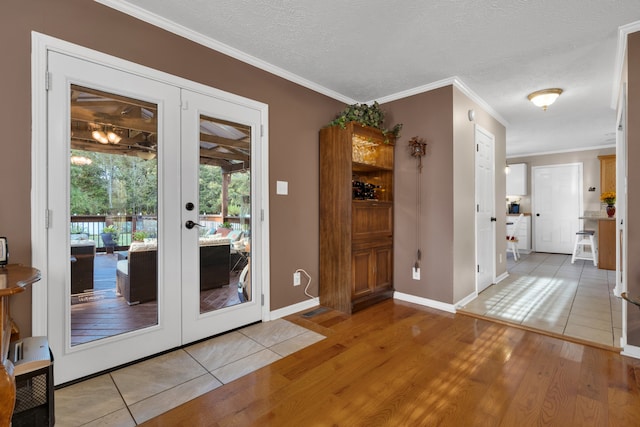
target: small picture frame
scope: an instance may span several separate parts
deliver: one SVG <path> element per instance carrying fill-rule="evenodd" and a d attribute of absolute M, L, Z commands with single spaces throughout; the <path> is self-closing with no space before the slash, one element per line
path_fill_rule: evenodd
<path fill-rule="evenodd" d="M 8 264 L 9 258 L 9 253 L 7 239 L 6 237 L 0 237 L 0 266 L 4 266 Z"/>

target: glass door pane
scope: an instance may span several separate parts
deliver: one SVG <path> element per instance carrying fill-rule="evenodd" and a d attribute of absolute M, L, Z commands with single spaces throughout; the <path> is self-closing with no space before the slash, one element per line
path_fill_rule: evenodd
<path fill-rule="evenodd" d="M 71 108 L 70 117 L 71 153 L 69 170 L 70 178 L 70 201 L 69 212 L 71 293 L 70 298 L 71 328 L 71 347 L 158 324 L 157 286 L 158 174 L 157 105 L 115 94 L 76 85 L 70 85 Z"/>
<path fill-rule="evenodd" d="M 200 267 L 200 314 L 236 305 L 251 301 L 250 263 L 251 243 L 251 190 L 250 156 L 251 150 L 251 128 L 245 125 L 213 118 L 202 114 L 198 117 L 200 121 L 199 176 L 199 222 L 202 226 L 199 241 Z"/>

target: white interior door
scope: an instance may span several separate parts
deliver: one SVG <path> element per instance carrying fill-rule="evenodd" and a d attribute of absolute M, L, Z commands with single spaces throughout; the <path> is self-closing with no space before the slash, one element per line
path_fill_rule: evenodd
<path fill-rule="evenodd" d="M 173 142 L 180 140 L 180 88 L 87 61 L 50 51 L 48 55 L 49 88 L 48 93 L 48 236 L 47 261 L 48 337 L 55 359 L 55 381 L 59 384 L 181 345 L 180 310 L 180 264 L 171 260 L 180 260 L 180 236 L 179 231 L 180 209 L 172 200 L 179 200 L 179 183 L 166 177 L 179 177 L 179 146 Z M 117 279 L 118 243 L 113 253 L 106 253 L 107 236 L 99 236 L 107 224 L 113 224 L 117 230 L 116 241 L 132 233 L 127 219 L 143 212 L 125 212 L 131 207 L 128 196 L 143 189 L 152 193 L 148 195 L 152 205 L 145 208 L 153 219 L 156 243 L 154 248 L 134 255 L 150 255 L 140 263 L 142 274 L 124 261 L 131 284 L 126 287 Z M 119 315 L 122 311 L 144 313 L 145 321 L 130 328 Z M 107 263 L 111 282 L 102 290 L 96 264 L 100 261 Z M 136 173 L 143 169 L 149 176 L 133 183 L 119 175 Z M 108 203 L 102 212 L 85 211 L 104 196 Z M 92 159 L 92 164 L 70 162 L 71 155 Z M 119 136 L 98 142 L 96 138 L 101 131 L 103 136 L 112 131 Z M 80 212 L 72 211 L 76 197 L 82 197 Z M 134 274 L 144 277 L 144 285 L 139 285 Z M 81 187 L 90 192 L 79 196 L 76 191 Z M 87 221 L 72 222 L 83 215 Z M 91 178 L 94 184 L 80 184 Z M 105 218 L 99 222 L 93 220 L 98 216 Z M 129 250 L 129 261 L 134 258 Z M 83 230 L 73 230 L 72 225 Z"/>
<path fill-rule="evenodd" d="M 495 275 L 495 204 L 494 151 L 495 139 L 493 135 L 476 125 L 475 130 L 475 138 L 477 150 L 476 155 L 476 228 L 477 292 L 484 290 L 492 283 Z"/>
<path fill-rule="evenodd" d="M 535 238 L 534 243 L 535 251 L 540 252 L 572 254 L 576 234 L 581 224 L 579 218 L 582 214 L 582 163 L 572 164 L 532 167 L 533 180 L 532 187 L 532 202 Z"/>
<path fill-rule="evenodd" d="M 259 106 L 244 105 L 193 91 L 183 90 L 182 95 L 182 213 L 183 315 L 182 319 L 183 341 L 190 342 L 261 320 L 262 276 L 251 271 L 259 271 L 262 261 L 260 252 L 252 249 L 261 246 L 261 223 L 257 219 L 261 210 L 261 200 L 253 196 L 261 193 L 257 190 L 259 180 L 262 112 Z M 220 193 L 224 202 L 220 216 L 207 215 L 207 211 L 211 212 L 212 194 L 216 194 L 218 179 L 221 187 Z M 227 222 L 234 228 L 224 236 L 227 229 L 219 225 Z M 216 195 L 213 202 L 221 199 Z"/>

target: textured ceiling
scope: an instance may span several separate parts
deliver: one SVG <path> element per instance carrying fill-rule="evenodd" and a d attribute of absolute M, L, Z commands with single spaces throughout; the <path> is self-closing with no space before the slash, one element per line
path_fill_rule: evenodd
<path fill-rule="evenodd" d="M 640 20 L 640 0 L 442 0 L 436 1 L 340 0 L 96 0 L 173 31 L 193 32 L 202 40 L 209 39 L 236 51 L 248 61 L 312 86 L 347 102 L 365 102 L 393 97 L 397 94 L 456 76 L 507 123 L 507 156 L 609 146 L 615 143 L 616 116 L 611 107 L 619 27 Z M 527 101 L 527 93 L 550 87 L 561 87 L 565 92 L 545 113 Z"/>

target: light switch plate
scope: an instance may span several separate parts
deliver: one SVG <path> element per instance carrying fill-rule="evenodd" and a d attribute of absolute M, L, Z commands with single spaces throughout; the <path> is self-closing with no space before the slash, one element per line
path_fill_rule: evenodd
<path fill-rule="evenodd" d="M 276 194 L 279 195 L 288 195 L 288 182 L 286 181 L 277 181 L 276 184 Z"/>
<path fill-rule="evenodd" d="M 412 276 L 413 280 L 420 280 L 420 268 L 418 268 L 412 267 Z"/>

